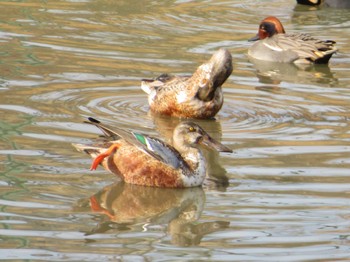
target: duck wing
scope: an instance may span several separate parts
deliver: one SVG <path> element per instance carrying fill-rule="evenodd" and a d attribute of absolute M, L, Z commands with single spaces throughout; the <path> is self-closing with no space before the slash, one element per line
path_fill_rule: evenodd
<path fill-rule="evenodd" d="M 154 79 L 142 79 L 141 84 L 141 88 L 145 93 L 149 94 L 154 91 L 158 92 L 159 91 L 163 89 L 171 88 L 171 89 L 177 86 L 182 86 L 181 83 L 185 83 L 186 80 L 190 78 L 190 76 L 178 76 L 165 73 Z"/>
<path fill-rule="evenodd" d="M 330 56 L 337 51 L 335 46 L 335 41 L 329 40 L 323 40 L 317 39 L 308 34 L 279 34 L 274 36 L 279 40 L 275 42 L 276 46 L 284 50 L 291 50 L 297 53 L 300 58 L 304 58 L 309 60 L 314 61 L 321 59 L 326 56 Z"/>
<path fill-rule="evenodd" d="M 129 132 L 119 128 L 115 127 L 112 129 L 104 125 L 99 121 L 91 117 L 85 123 L 91 124 L 95 126 L 101 130 L 107 138 L 108 137 L 115 139 L 113 140 L 123 139 L 129 143 L 135 146 L 145 153 L 158 160 L 176 169 L 181 168 L 188 168 L 188 164 L 184 160 L 179 152 L 175 148 L 168 144 L 156 138 L 146 135 L 139 133 L 133 132 Z"/>

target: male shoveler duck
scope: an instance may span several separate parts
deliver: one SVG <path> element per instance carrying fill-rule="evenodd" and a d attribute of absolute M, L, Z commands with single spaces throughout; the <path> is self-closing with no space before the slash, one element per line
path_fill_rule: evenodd
<path fill-rule="evenodd" d="M 223 104 L 223 95 L 221 86 L 231 74 L 233 69 L 232 62 L 232 57 L 229 51 L 225 49 L 220 49 L 213 54 L 210 60 L 198 67 L 192 76 L 178 76 L 163 74 L 154 80 L 144 79 L 141 84 L 141 89 L 148 94 L 148 99 L 151 111 L 155 113 L 160 114 L 178 117 L 204 119 L 213 118 L 221 108 Z"/>
<path fill-rule="evenodd" d="M 96 145 L 91 145 L 73 144 L 78 150 L 88 153 L 94 160 L 91 166 L 91 170 L 95 170 L 100 163 L 104 168 L 120 177 L 127 183 L 149 186 L 162 187 L 171 187 L 175 188 L 200 186 L 203 182 L 206 174 L 206 161 L 200 148 L 200 145 L 205 145 L 222 152 L 232 152 L 232 150 L 212 138 L 198 125 L 188 121 L 182 122 L 174 128 L 173 141 L 174 147 L 156 138 L 138 133 L 128 132 L 118 128 L 111 129 L 103 125 L 97 119 L 89 118 L 89 124 L 94 125 L 100 129 L 108 139 Z"/>
<path fill-rule="evenodd" d="M 323 4 L 326 6 L 337 8 L 350 8 L 350 1 L 348 0 L 297 0 L 297 3 L 300 4 L 306 5 L 317 6 Z"/>
<path fill-rule="evenodd" d="M 264 19 L 260 24 L 258 34 L 248 41 L 254 41 L 259 40 L 250 47 L 247 55 L 254 59 L 273 62 L 294 63 L 309 63 L 324 64 L 328 63 L 330 58 L 338 49 L 334 46 L 335 42 L 331 40 L 322 40 L 316 39 L 307 34 L 286 34 L 283 25 L 276 17 L 271 16 Z"/>

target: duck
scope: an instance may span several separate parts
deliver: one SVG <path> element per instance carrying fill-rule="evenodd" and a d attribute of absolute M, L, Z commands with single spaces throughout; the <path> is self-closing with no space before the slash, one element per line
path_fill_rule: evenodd
<path fill-rule="evenodd" d="M 128 131 L 115 127 L 113 129 L 102 124 L 99 120 L 90 117 L 84 122 L 95 126 L 101 130 L 104 135 L 103 140 L 90 145 L 80 144 L 72 144 L 77 150 L 88 154 L 94 159 L 91 166 L 90 170 L 96 170 L 100 164 L 107 170 L 116 175 L 127 183 L 145 186 L 172 188 L 183 188 L 201 186 L 205 180 L 207 162 L 202 151 L 201 146 L 205 146 L 221 152 L 227 152 L 232 153 L 231 149 L 214 139 L 197 124 L 189 121 L 182 121 L 175 127 L 173 135 L 173 145 L 168 144 L 157 138 L 136 132 Z"/>
<path fill-rule="evenodd" d="M 227 49 L 221 48 L 213 54 L 209 60 L 198 67 L 194 73 L 190 76 L 185 76 L 173 75 L 165 73 L 154 79 L 143 79 L 141 82 L 141 89 L 148 94 L 148 101 L 151 111 L 156 114 L 182 118 L 211 119 L 216 115 L 222 107 L 223 103 L 223 97 L 222 86 L 227 79 L 231 74 L 233 69 L 232 60 L 232 55 Z"/>
<path fill-rule="evenodd" d="M 269 16 L 261 21 L 257 35 L 247 41 L 257 41 L 248 49 L 248 56 L 253 59 L 274 62 L 287 63 L 304 64 L 308 64 L 312 63 L 317 64 L 327 64 L 332 56 L 338 50 L 335 46 L 336 41 L 328 40 L 323 40 L 317 39 L 307 34 L 286 34 L 285 30 L 279 19 L 273 16 Z"/>
<path fill-rule="evenodd" d="M 350 1 L 348 0 L 297 0 L 297 2 L 298 4 L 316 6 L 320 6 L 318 5 L 324 4 L 325 6 L 337 8 L 350 8 Z"/>

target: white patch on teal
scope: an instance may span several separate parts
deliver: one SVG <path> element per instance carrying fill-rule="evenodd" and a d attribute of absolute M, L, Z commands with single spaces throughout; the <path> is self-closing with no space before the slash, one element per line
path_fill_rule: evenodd
<path fill-rule="evenodd" d="M 275 51 L 279 52 L 286 51 L 281 48 L 275 45 L 271 45 L 265 42 L 264 45 L 270 49 Z"/>

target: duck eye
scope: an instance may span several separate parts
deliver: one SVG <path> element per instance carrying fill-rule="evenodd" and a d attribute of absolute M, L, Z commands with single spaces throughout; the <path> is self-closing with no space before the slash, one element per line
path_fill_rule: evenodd
<path fill-rule="evenodd" d="M 189 126 L 189 131 L 192 132 L 196 131 L 195 130 L 195 128 L 191 126 L 190 128 Z"/>

